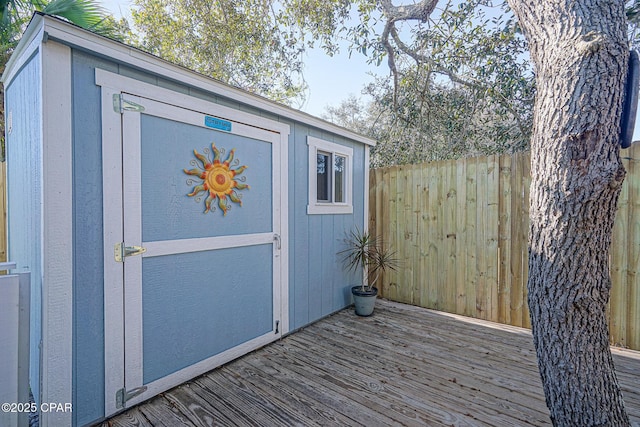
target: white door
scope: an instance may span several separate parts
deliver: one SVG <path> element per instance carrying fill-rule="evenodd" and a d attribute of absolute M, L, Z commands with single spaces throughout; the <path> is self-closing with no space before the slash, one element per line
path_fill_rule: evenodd
<path fill-rule="evenodd" d="M 105 309 L 105 341 L 122 340 L 119 351 L 107 348 L 105 380 L 107 416 L 155 395 L 280 337 L 283 331 L 283 273 L 283 216 L 284 196 L 282 134 L 222 117 L 217 106 L 200 103 L 189 109 L 145 97 L 114 93 L 114 98 L 125 110 L 120 114 L 122 163 L 113 167 L 122 171 L 121 187 L 104 182 L 105 192 L 121 192 L 122 241 L 113 242 L 113 259 L 105 258 L 105 300 L 116 300 L 119 287 L 107 284 L 121 270 L 122 319 L 115 319 L 118 310 Z M 112 329 L 123 327 L 122 337 Z M 111 236 L 105 223 L 105 240 Z M 106 271 L 113 267 L 111 279 Z"/>

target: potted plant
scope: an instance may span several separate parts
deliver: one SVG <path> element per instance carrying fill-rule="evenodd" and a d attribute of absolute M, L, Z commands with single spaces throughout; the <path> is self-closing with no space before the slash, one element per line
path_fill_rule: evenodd
<path fill-rule="evenodd" d="M 346 270 L 356 272 L 362 270 L 364 279 L 362 284 L 351 288 L 356 312 L 360 316 L 370 316 L 373 312 L 378 291 L 375 285 L 382 273 L 391 270 L 396 270 L 399 261 L 395 257 L 395 252 L 383 248 L 382 241 L 377 237 L 372 236 L 368 231 L 362 231 L 357 227 L 348 233 L 345 240 L 346 248 L 337 253 L 343 256 L 343 260 Z"/>

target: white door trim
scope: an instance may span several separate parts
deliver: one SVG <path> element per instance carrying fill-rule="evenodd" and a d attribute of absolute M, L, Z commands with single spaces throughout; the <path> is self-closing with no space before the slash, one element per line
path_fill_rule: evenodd
<path fill-rule="evenodd" d="M 122 151 L 122 138 L 139 136 L 139 112 L 127 112 L 123 115 L 114 112 L 113 96 L 124 92 L 126 98 L 151 108 L 153 115 L 163 116 L 153 105 L 162 104 L 162 110 L 172 110 L 168 117 L 185 109 L 233 121 L 233 133 L 270 142 L 273 147 L 274 162 L 280 166 L 273 169 L 273 183 L 280 186 L 281 191 L 273 191 L 273 233 L 262 233 L 244 236 L 234 244 L 238 246 L 273 243 L 274 233 L 280 234 L 281 250 L 273 250 L 279 268 L 274 268 L 274 313 L 280 312 L 279 334 L 259 337 L 149 384 L 145 393 L 126 402 L 128 407 L 229 361 L 253 349 L 272 341 L 289 330 L 288 301 L 288 154 L 289 125 L 212 103 L 101 70 L 96 69 L 96 83 L 102 87 L 103 127 L 103 188 L 105 243 L 105 416 L 109 416 L 123 409 L 116 408 L 115 395 L 125 385 L 142 384 L 142 366 L 125 368 L 130 359 L 124 360 L 125 339 L 142 340 L 141 320 L 125 325 L 122 317 L 125 302 L 141 305 L 141 290 L 124 290 L 123 274 L 141 274 L 141 257 L 127 258 L 127 270 L 113 259 L 113 246 L 124 239 L 123 204 L 122 184 L 123 180 L 122 159 L 140 163 L 135 153 Z M 192 248 L 213 248 L 228 244 L 224 237 L 216 238 L 190 239 L 181 243 Z M 148 252 L 142 256 L 157 256 L 169 250 L 167 245 L 159 242 L 149 242 Z M 127 191 L 139 188 L 139 177 L 126 175 Z M 140 206 L 127 206 L 127 214 L 131 215 L 135 209 L 141 210 Z M 127 246 L 146 244 L 142 242 L 126 241 Z M 132 359 L 142 360 L 142 349 L 139 345 L 138 355 Z M 190 123 L 187 111 L 185 122 Z M 128 344 L 128 351 L 135 347 Z M 122 132 L 131 132 L 128 137 Z M 203 123 L 192 123 L 201 127 Z"/>
<path fill-rule="evenodd" d="M 96 85 L 106 87 L 119 87 L 123 92 L 138 96 L 163 102 L 168 104 L 187 109 L 204 112 L 216 111 L 221 117 L 224 117 L 235 122 L 247 124 L 251 126 L 268 130 L 276 133 L 289 135 L 291 128 L 287 124 L 214 103 L 188 95 L 150 84 L 97 68 L 95 69 Z"/>
<path fill-rule="evenodd" d="M 213 237 L 147 242 L 143 242 L 146 252 L 141 255 L 145 258 L 149 257 L 169 255 L 183 253 L 206 251 L 224 248 L 244 247 L 253 245 L 268 244 L 274 242 L 273 232 L 268 233 L 260 233 L 241 235 Z"/>
<path fill-rule="evenodd" d="M 114 248 L 115 244 L 123 241 L 123 201 L 121 192 L 123 179 L 122 168 L 122 132 L 121 115 L 113 111 L 113 95 L 120 94 L 118 89 L 103 86 L 101 91 L 102 101 L 102 148 L 103 170 L 103 233 L 104 297 L 105 372 L 111 372 L 105 378 L 105 417 L 120 411 L 116 406 L 116 392 L 124 386 L 124 317 L 124 294 L 123 285 L 124 265 L 114 261 Z"/>

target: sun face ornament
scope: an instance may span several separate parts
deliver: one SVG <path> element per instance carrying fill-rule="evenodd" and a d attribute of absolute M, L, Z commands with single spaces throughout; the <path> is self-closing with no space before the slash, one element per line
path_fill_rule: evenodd
<path fill-rule="evenodd" d="M 198 179 L 190 178 L 186 181 L 188 185 L 197 184 L 187 196 L 195 197 L 195 201 L 199 203 L 202 199 L 201 195 L 208 194 L 205 200 L 205 214 L 216 209 L 212 204 L 217 197 L 219 206 L 225 216 L 231 208 L 228 199 L 242 206 L 242 195 L 236 191 L 250 189 L 249 185 L 245 184 L 246 177 L 236 177 L 244 172 L 247 166 L 242 166 L 232 169 L 240 164 L 238 159 L 234 160 L 235 149 L 230 150 L 226 160 L 221 161 L 221 157 L 224 153 L 225 149 L 218 149 L 213 142 L 210 150 L 206 147 L 201 155 L 195 148 L 193 152 L 196 159 L 191 159 L 190 164 L 196 168 L 188 170 L 183 168 L 185 174 L 197 177 Z M 212 151 L 214 159 L 209 159 Z"/>

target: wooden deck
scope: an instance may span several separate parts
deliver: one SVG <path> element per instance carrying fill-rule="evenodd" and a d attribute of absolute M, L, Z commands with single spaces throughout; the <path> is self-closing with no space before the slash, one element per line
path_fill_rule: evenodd
<path fill-rule="evenodd" d="M 374 316 L 367 318 L 358 318 L 350 307 L 272 344 L 178 387 L 105 422 L 101 426 L 343 426 L 358 425 L 373 426 L 398 425 L 421 426 L 550 426 L 537 369 L 531 335 L 528 330 L 428 310 L 379 299 Z M 633 426 L 640 426 L 640 352 L 613 349 L 616 367 Z"/>

